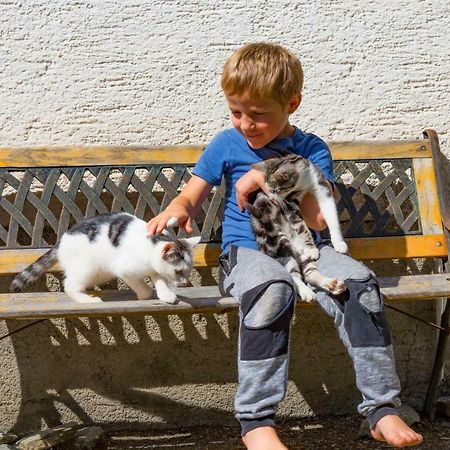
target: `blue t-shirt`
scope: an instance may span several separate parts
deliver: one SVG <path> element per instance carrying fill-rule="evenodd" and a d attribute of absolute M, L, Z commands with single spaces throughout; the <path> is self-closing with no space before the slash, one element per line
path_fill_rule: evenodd
<path fill-rule="evenodd" d="M 241 212 L 237 204 L 235 185 L 238 180 L 251 169 L 251 165 L 274 156 L 279 156 L 282 151 L 289 151 L 308 159 L 318 166 L 323 172 L 325 178 L 332 182 L 333 178 L 333 164 L 329 148 L 323 140 L 312 134 L 306 134 L 294 126 L 295 132 L 293 136 L 286 138 L 279 138 L 259 149 L 254 149 L 249 146 L 243 135 L 233 128 L 224 130 L 215 136 L 204 151 L 193 169 L 193 173 L 207 182 L 215 186 L 220 185 L 223 176 L 225 178 L 226 188 L 224 215 L 222 234 L 222 249 L 225 254 L 231 245 L 242 246 L 254 249 L 258 249 L 254 234 L 251 227 L 249 214 L 246 210 Z M 319 235 L 315 232 L 315 239 L 318 243 Z"/>

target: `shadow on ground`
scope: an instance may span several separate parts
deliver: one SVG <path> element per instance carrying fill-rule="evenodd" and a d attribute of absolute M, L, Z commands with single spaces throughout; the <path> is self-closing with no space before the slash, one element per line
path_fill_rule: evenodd
<path fill-rule="evenodd" d="M 155 430 L 144 432 L 130 432 L 122 431 L 109 434 L 99 450 L 119 450 L 166 449 L 181 450 L 185 449 L 206 450 L 225 450 L 244 449 L 239 437 L 239 427 L 196 427 L 192 428 L 169 430 Z M 361 420 L 359 416 L 319 418 L 290 421 L 279 424 L 279 431 L 283 440 L 291 450 L 329 450 L 387 449 L 392 447 L 366 438 L 362 439 L 357 436 Z M 424 435 L 424 443 L 413 448 L 420 450 L 450 450 L 450 421 L 440 420 L 431 425 L 423 423 L 415 424 L 414 429 Z"/>

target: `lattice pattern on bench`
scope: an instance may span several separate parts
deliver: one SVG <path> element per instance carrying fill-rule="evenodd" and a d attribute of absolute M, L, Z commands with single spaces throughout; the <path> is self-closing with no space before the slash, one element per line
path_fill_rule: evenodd
<path fill-rule="evenodd" d="M 339 214 L 345 237 L 386 236 L 395 235 L 422 234 L 412 160 L 407 158 L 387 161 L 380 160 L 340 161 L 335 164 L 336 191 L 336 197 Z"/>
<path fill-rule="evenodd" d="M 0 247 L 9 248 L 32 247 L 42 247 L 53 245 L 69 227 L 85 218 L 113 211 L 126 211 L 148 220 L 165 208 L 192 176 L 186 166 L 153 166 L 134 166 L 59 168 L 0 169 Z M 203 209 L 193 226 L 195 234 L 201 234 L 205 241 L 214 241 L 219 239 L 221 231 L 221 209 L 223 205 L 223 189 L 218 187 L 203 205 Z"/>
<path fill-rule="evenodd" d="M 133 166 L 108 166 L 63 168 L 0 169 L 0 248 L 43 247 L 53 245 L 69 227 L 87 217 L 114 211 L 126 211 L 148 220 L 167 206 L 191 177 L 190 170 L 184 165 L 161 165 Z M 411 158 L 389 161 L 336 161 L 337 199 L 339 212 L 346 237 L 416 234 L 421 233 Z M 205 202 L 199 215 L 193 225 L 195 234 L 201 234 L 204 242 L 216 242 L 220 240 L 224 189 L 221 185 Z"/>

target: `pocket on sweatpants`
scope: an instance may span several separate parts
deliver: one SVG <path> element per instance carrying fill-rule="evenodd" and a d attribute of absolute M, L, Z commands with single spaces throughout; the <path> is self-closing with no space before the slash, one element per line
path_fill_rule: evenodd
<path fill-rule="evenodd" d="M 364 281 L 346 280 L 348 291 L 348 296 L 345 302 L 344 309 L 344 325 L 352 347 L 384 347 L 391 344 L 391 338 L 386 313 L 382 306 L 381 298 L 378 307 L 374 304 L 370 306 L 377 308 L 369 308 L 361 302 L 361 296 L 373 289 L 379 289 L 376 281 Z"/>

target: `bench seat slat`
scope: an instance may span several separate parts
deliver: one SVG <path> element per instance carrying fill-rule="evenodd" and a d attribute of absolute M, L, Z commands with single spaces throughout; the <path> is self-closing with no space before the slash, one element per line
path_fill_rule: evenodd
<path fill-rule="evenodd" d="M 178 288 L 180 302 L 174 305 L 169 305 L 156 299 L 142 301 L 136 300 L 133 291 L 113 291 L 95 292 L 102 297 L 103 302 L 83 303 L 77 303 L 71 300 L 64 292 L 53 292 L 45 293 L 45 300 L 40 293 L 0 294 L 0 319 L 34 319 L 38 318 L 123 316 L 137 314 L 144 314 L 155 315 L 159 314 L 208 313 L 222 313 L 237 309 L 238 303 L 231 297 L 222 298 L 216 285 L 202 287 Z M 381 289 L 387 301 L 424 300 L 450 296 L 450 274 L 434 274 L 432 275 L 418 275 L 380 278 Z M 308 307 L 315 304 L 298 302 L 298 307 Z"/>

